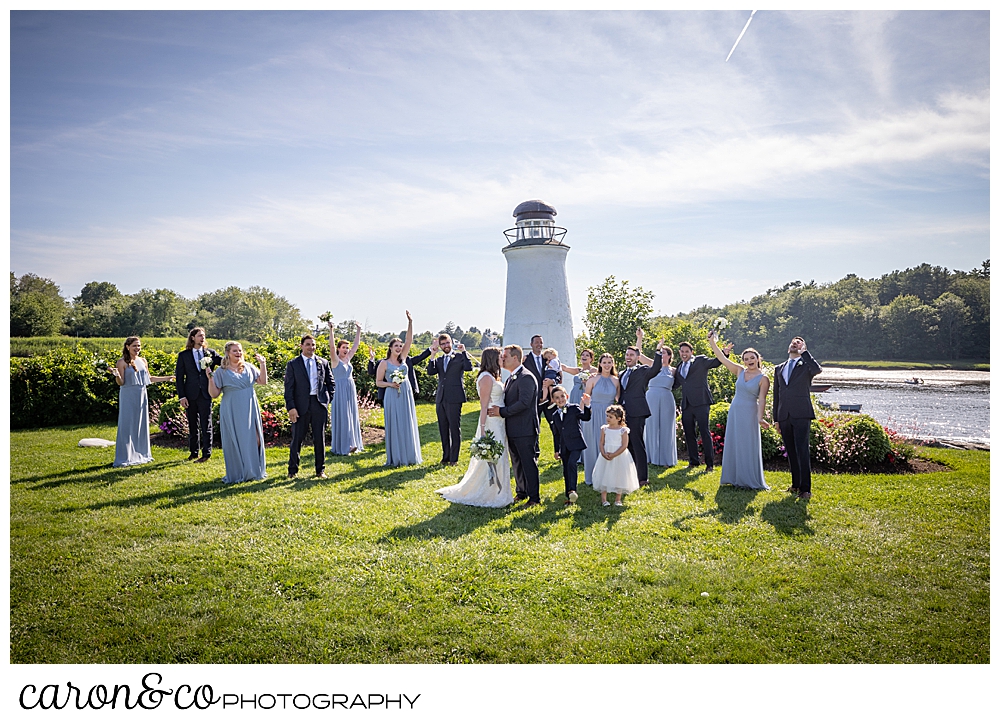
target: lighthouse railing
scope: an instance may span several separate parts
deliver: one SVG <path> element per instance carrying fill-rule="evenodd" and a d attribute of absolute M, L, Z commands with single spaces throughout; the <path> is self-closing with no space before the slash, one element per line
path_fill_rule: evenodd
<path fill-rule="evenodd" d="M 567 232 L 567 228 L 552 226 L 519 226 L 508 229 L 503 232 L 510 244 L 549 244 L 560 245 Z"/>

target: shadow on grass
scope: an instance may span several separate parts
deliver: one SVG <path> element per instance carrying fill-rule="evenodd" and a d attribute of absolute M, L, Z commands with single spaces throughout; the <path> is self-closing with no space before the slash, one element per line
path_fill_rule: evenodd
<path fill-rule="evenodd" d="M 75 485 L 79 484 L 98 483 L 105 485 L 123 481 L 133 476 L 179 465 L 185 461 L 179 460 L 155 462 L 116 468 L 109 463 L 105 463 L 84 468 L 59 472 L 47 475 L 35 476 L 17 479 L 12 478 L 11 483 L 40 483 L 27 488 L 31 490 L 49 489 L 69 484 Z"/>
<path fill-rule="evenodd" d="M 660 475 L 655 478 L 651 476 L 650 483 L 655 487 L 655 483 L 662 480 L 672 490 L 689 494 L 697 501 L 702 501 L 705 496 L 701 491 L 688 487 L 689 483 L 696 481 L 708 472 L 702 467 L 689 471 L 687 467 L 675 469 L 650 466 L 651 470 L 659 469 L 664 471 L 666 475 Z"/>
<path fill-rule="evenodd" d="M 779 501 L 770 502 L 764 505 L 761 512 L 761 519 L 773 526 L 777 532 L 788 536 L 801 535 L 815 535 L 814 530 L 807 524 L 811 518 L 808 512 L 808 501 L 800 500 L 794 495 L 790 495 Z"/>
<path fill-rule="evenodd" d="M 717 507 L 703 512 L 690 514 L 677 519 L 673 522 L 673 526 L 680 529 L 687 529 L 686 523 L 691 520 L 709 518 L 717 518 L 721 524 L 734 525 L 749 517 L 753 517 L 754 511 L 750 506 L 760 491 L 740 488 L 726 485 L 719 488 L 714 499 Z"/>
<path fill-rule="evenodd" d="M 387 533 L 380 542 L 407 540 L 428 540 L 438 538 L 457 540 L 496 520 L 504 518 L 512 512 L 512 508 L 486 508 L 453 504 L 431 518 L 409 525 L 397 527 Z"/>

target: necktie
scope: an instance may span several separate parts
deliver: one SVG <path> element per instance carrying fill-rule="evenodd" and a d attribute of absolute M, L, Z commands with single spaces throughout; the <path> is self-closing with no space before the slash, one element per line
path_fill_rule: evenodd
<path fill-rule="evenodd" d="M 450 358 L 450 355 L 446 354 L 443 359 L 443 372 L 447 372 L 448 363 Z"/>
<path fill-rule="evenodd" d="M 682 368 L 681 376 L 686 379 L 688 373 L 690 362 L 691 361 L 686 361 L 683 365 L 683 370 Z"/>
<path fill-rule="evenodd" d="M 627 369 L 622 377 L 621 381 L 621 385 L 624 391 L 627 387 L 628 380 L 632 370 L 631 368 L 627 368 Z"/>
<path fill-rule="evenodd" d="M 794 366 L 794 365 L 791 359 L 785 364 L 784 377 L 787 386 L 789 381 L 791 372 Z"/>

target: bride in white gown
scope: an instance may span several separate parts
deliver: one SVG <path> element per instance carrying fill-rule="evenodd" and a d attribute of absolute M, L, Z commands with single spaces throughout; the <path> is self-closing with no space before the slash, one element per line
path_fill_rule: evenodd
<path fill-rule="evenodd" d="M 476 438 L 481 437 L 488 430 L 503 444 L 505 450 L 495 464 L 496 477 L 491 476 L 489 462 L 473 457 L 463 478 L 459 483 L 437 490 L 445 499 L 451 502 L 480 507 L 503 507 L 513 503 L 505 422 L 502 417 L 489 417 L 486 412 L 489 406 L 504 406 L 504 391 L 500 381 L 500 348 L 492 347 L 483 350 L 480 364 L 481 374 L 476 378 L 481 406 Z"/>

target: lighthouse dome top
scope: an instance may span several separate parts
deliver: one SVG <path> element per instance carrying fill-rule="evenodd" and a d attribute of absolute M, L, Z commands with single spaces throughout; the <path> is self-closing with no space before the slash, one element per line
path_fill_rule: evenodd
<path fill-rule="evenodd" d="M 513 212 L 513 216 L 519 220 L 526 219 L 539 219 L 544 218 L 552 220 L 557 214 L 556 209 L 552 206 L 538 199 L 523 202 L 516 207 Z"/>

